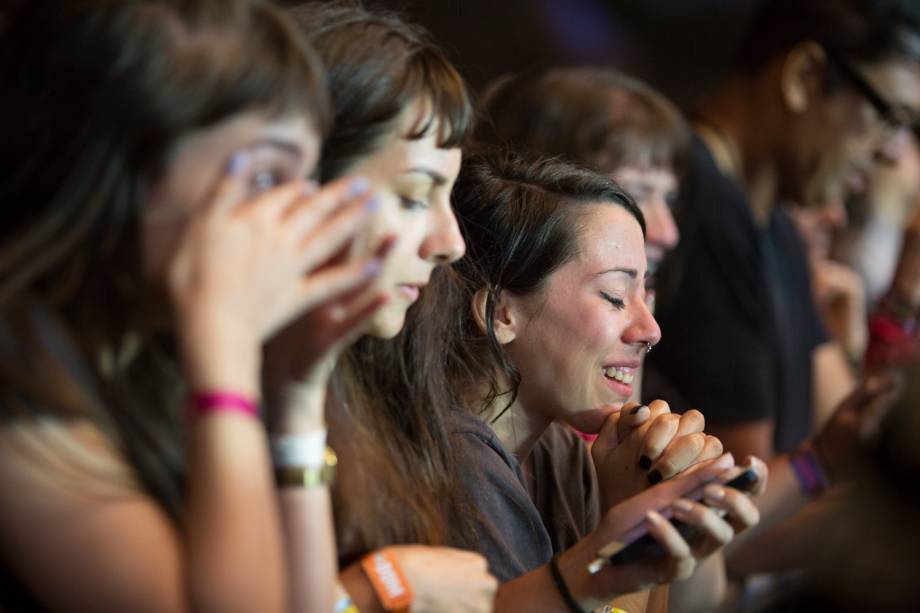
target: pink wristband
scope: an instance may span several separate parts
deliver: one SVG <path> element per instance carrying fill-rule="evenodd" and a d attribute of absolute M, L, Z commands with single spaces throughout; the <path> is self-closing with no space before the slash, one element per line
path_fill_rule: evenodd
<path fill-rule="evenodd" d="M 192 394 L 191 399 L 191 413 L 193 417 L 200 417 L 219 412 L 239 412 L 257 418 L 259 417 L 259 407 L 257 403 L 244 395 L 235 392 L 215 391 Z"/>

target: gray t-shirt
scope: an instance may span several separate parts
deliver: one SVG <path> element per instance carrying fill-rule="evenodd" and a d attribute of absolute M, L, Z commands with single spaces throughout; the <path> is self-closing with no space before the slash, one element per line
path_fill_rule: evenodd
<path fill-rule="evenodd" d="M 528 488 L 520 464 L 501 443 L 491 428 L 474 415 L 458 411 L 448 417 L 448 428 L 459 481 L 470 509 L 472 534 L 455 534 L 452 540 L 454 545 L 479 552 L 487 558 L 492 573 L 503 583 L 548 563 L 555 552 L 565 551 L 597 526 L 600 514 L 597 480 L 592 461 L 585 444 L 574 432 L 559 424 L 553 424 L 535 445 L 533 452 L 533 492 Z"/>

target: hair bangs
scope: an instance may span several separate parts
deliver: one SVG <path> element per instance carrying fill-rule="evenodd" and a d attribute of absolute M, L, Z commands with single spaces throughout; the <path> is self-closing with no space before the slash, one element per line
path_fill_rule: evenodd
<path fill-rule="evenodd" d="M 420 47 L 415 53 L 410 64 L 403 97 L 412 100 L 424 99 L 426 103 L 425 110 L 408 136 L 413 139 L 421 138 L 436 130 L 436 143 L 438 147 L 448 149 L 462 146 L 468 139 L 472 131 L 473 115 L 469 94 L 462 78 L 456 70 L 439 51 L 435 53 L 430 47 Z"/>

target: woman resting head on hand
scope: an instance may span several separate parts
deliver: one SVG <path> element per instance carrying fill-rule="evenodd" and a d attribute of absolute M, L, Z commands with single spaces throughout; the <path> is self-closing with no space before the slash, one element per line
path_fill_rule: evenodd
<path fill-rule="evenodd" d="M 355 257 L 368 256 L 382 240 L 396 239 L 371 289 L 388 300 L 363 328 L 364 336 L 342 353 L 334 374 L 332 397 L 327 406 L 330 441 L 339 458 L 333 495 L 342 582 L 362 611 L 380 607 L 358 562 L 367 554 L 384 548 L 393 556 L 414 593 L 412 611 L 435 612 L 491 610 L 496 583 L 481 556 L 447 548 L 447 512 L 455 508 L 446 436 L 429 394 L 442 392 L 428 377 L 425 364 L 409 373 L 403 350 L 411 351 L 418 340 L 401 332 L 407 314 L 424 291 L 432 271 L 461 257 L 465 249 L 450 203 L 450 194 L 461 164 L 461 147 L 470 129 L 472 111 L 464 81 L 425 31 L 391 14 L 370 11 L 345 3 L 315 3 L 294 9 L 294 17 L 326 66 L 335 126 L 325 143 L 318 173 L 326 181 L 351 172 L 369 179 L 380 202 L 350 246 Z"/>
<path fill-rule="evenodd" d="M 17 494 L 0 505 L 0 534 L 4 603 L 16 610 L 40 605 L 53 610 L 171 611 L 244 609 L 280 612 L 286 600 L 282 539 L 263 428 L 257 416 L 262 343 L 295 317 L 365 283 L 368 261 L 332 261 L 365 216 L 368 183 L 345 180 L 320 191 L 304 180 L 313 173 L 329 116 L 322 71 L 285 16 L 267 3 L 244 0 L 152 0 L 96 2 L 25 3 L 9 16 L 0 46 L 1 113 L 10 120 L 0 147 L 0 195 L 7 217 L 0 233 L 0 370 L 3 394 L 0 404 L 0 486 Z"/>

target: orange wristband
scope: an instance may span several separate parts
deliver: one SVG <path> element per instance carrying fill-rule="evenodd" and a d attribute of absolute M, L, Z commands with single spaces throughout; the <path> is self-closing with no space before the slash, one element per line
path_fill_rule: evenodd
<path fill-rule="evenodd" d="M 361 566 L 372 585 L 377 596 L 385 610 L 402 613 L 407 612 L 413 600 L 414 595 L 395 558 L 391 553 L 385 550 L 380 550 L 367 555 L 361 562 Z"/>

